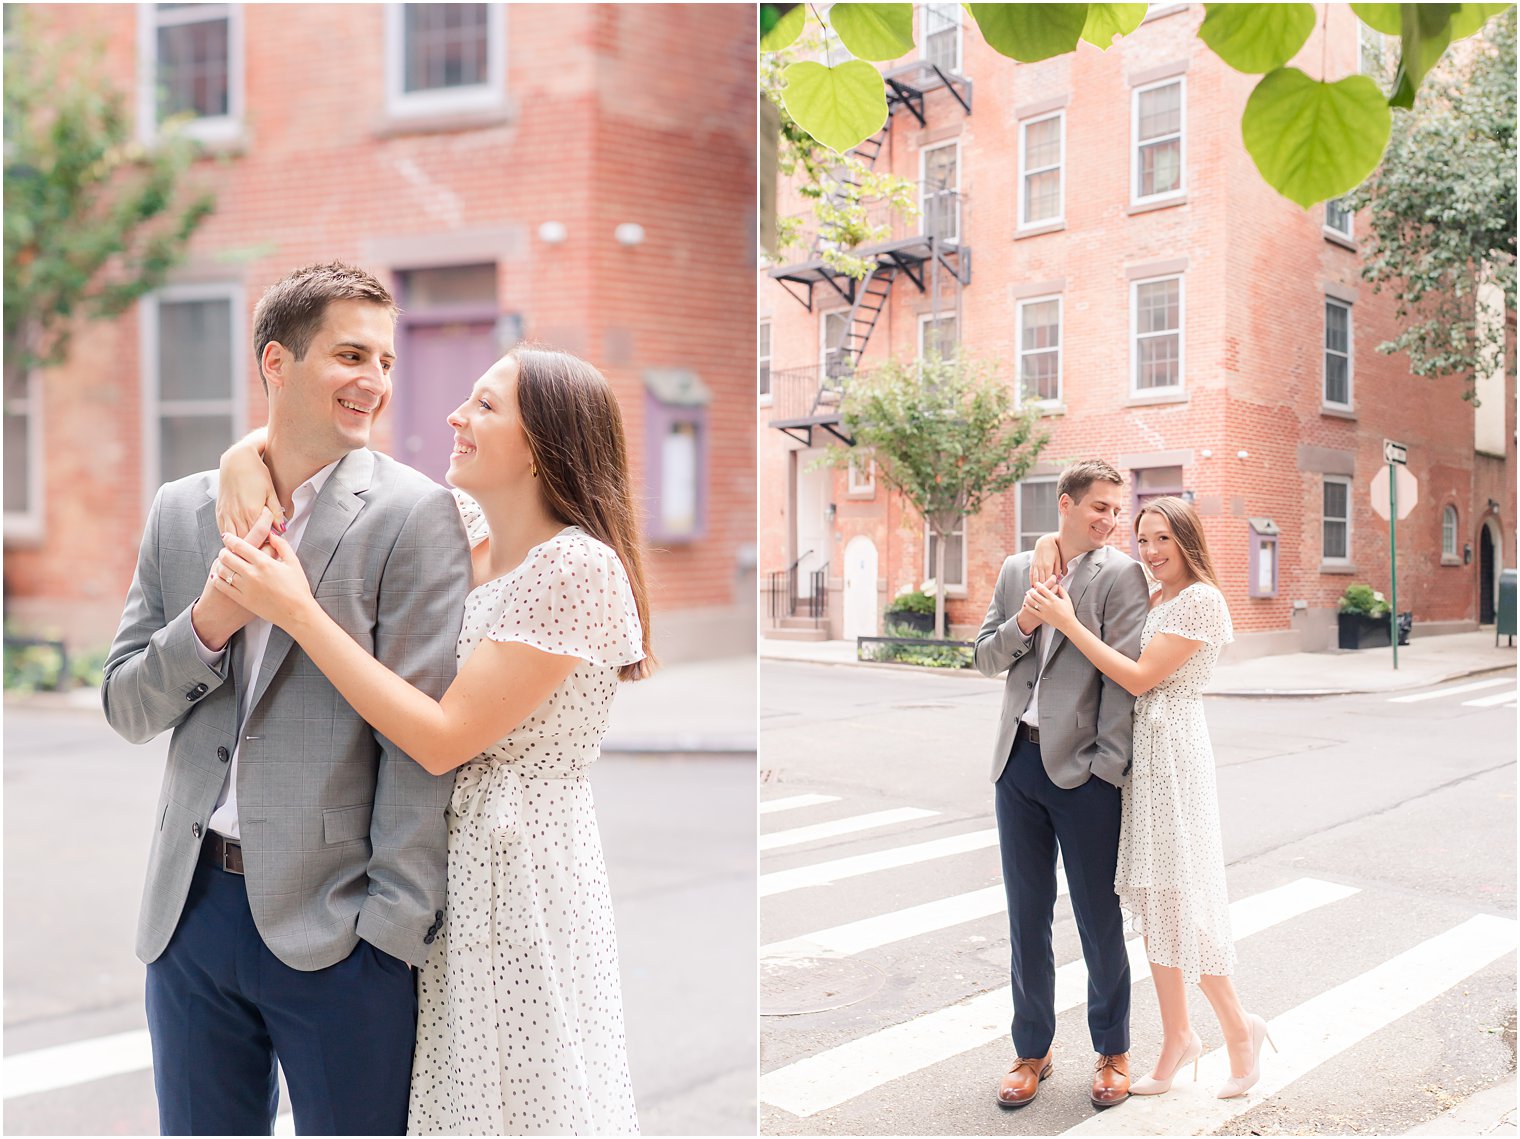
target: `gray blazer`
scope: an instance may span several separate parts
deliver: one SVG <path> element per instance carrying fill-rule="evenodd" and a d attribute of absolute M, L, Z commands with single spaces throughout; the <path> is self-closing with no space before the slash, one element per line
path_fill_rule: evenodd
<path fill-rule="evenodd" d="M 1093 774 L 1118 787 L 1127 781 L 1131 756 L 1134 696 L 1106 677 L 1058 632 L 1051 632 L 1054 638 L 1043 675 L 1039 674 L 1039 637 L 1025 637 L 1014 620 L 1027 591 L 1032 552 L 1006 558 L 975 646 L 976 668 L 989 678 L 1008 670 L 992 765 L 992 780 L 997 781 L 1010 755 L 1016 728 L 1030 701 L 1036 678 L 1040 679 L 1039 708 L 1040 751 L 1048 776 L 1056 786 L 1069 789 L 1082 785 Z M 1141 632 L 1148 609 L 1148 588 L 1140 564 L 1114 547 L 1101 547 L 1084 558 L 1068 590 L 1080 621 L 1106 643 L 1133 659 L 1139 657 Z"/>
<path fill-rule="evenodd" d="M 399 959 L 419 963 L 444 908 L 446 821 L 453 776 L 433 777 L 363 721 L 281 628 L 273 629 L 241 728 L 237 797 L 248 897 L 256 925 L 270 951 L 296 970 L 315 971 L 345 959 L 361 938 Z M 216 472 L 203 472 L 163 486 L 152 506 L 123 618 L 105 665 L 102 695 L 107 719 L 120 735 L 139 744 L 174 729 L 156 815 L 135 951 L 147 963 L 161 955 L 178 923 L 208 821 L 222 787 L 239 730 L 236 720 L 244 636 L 234 635 L 219 672 L 199 660 L 189 611 L 222 544 L 215 516 Z M 384 455 L 361 448 L 340 461 L 315 502 L 299 548 L 299 558 L 322 608 L 375 657 L 429 695 L 441 697 L 455 674 L 457 639 L 470 578 L 469 547 L 451 492 Z"/>

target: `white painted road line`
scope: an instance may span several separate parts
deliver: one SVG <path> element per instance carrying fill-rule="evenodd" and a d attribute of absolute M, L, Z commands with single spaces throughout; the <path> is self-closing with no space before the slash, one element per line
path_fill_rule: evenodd
<path fill-rule="evenodd" d="M 1230 1074 L 1227 1050 L 1221 1046 L 1201 1060 L 1198 1083 L 1180 1082 L 1165 1096 L 1131 1098 L 1120 1110 L 1094 1116 L 1064 1134 L 1139 1135 L 1212 1134 L 1232 1119 L 1260 1105 L 1263 1100 L 1400 1018 L 1409 1014 L 1499 958 L 1515 951 L 1517 927 L 1515 921 L 1481 914 L 1300 1005 L 1270 1021 L 1271 1038 L 1281 1051 L 1263 1057 L 1261 1081 L 1243 1097 L 1220 1101 L 1213 1094 Z"/>
<path fill-rule="evenodd" d="M 961 1003 L 909 1020 L 761 1075 L 760 1100 L 801 1117 L 809 1117 L 907 1075 L 1007 1036 L 1012 1013 L 1010 990 L 1006 985 Z M 1236 940 L 1359 892 L 1352 887 L 1306 878 L 1231 904 L 1232 933 Z M 1087 979 L 1085 964 L 1079 959 L 1056 969 L 1056 1014 L 1085 1004 Z M 1126 944 L 1135 983 L 1149 979 L 1142 940 L 1137 937 Z"/>
<path fill-rule="evenodd" d="M 1464 707 L 1488 707 L 1517 702 L 1517 698 L 1520 694 L 1516 689 L 1510 691 L 1463 702 Z"/>
<path fill-rule="evenodd" d="M 1505 677 L 1494 679 L 1445 688 L 1434 691 L 1390 698 L 1388 702 L 1397 703 L 1412 703 L 1472 692 L 1507 684 L 1515 683 L 1514 677 Z"/>
<path fill-rule="evenodd" d="M 998 839 L 996 827 L 948 837 L 761 875 L 759 879 L 759 896 L 764 897 L 802 888 L 829 885 L 841 880 L 879 871 L 996 846 Z"/>
<path fill-rule="evenodd" d="M 939 812 L 921 808 L 903 807 L 869 813 L 763 835 L 759 837 L 758 848 L 762 852 L 822 839 L 835 837 L 936 816 Z"/>
<path fill-rule="evenodd" d="M 30 1052 L 5 1056 L 3 1060 L 3 1099 L 8 1099 L 48 1091 L 131 1072 L 151 1068 L 152 1058 L 148 1032 L 144 1029 L 43 1048 Z"/>
<path fill-rule="evenodd" d="M 763 815 L 776 812 L 838 801 L 838 796 L 815 794 L 804 794 L 760 802 L 759 813 Z"/>

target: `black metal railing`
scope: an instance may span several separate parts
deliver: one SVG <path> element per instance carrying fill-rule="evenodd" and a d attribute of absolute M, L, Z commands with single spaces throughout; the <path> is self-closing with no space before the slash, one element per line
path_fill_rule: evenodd
<path fill-rule="evenodd" d="M 789 421 L 837 411 L 846 384 L 852 375 L 842 351 L 830 352 L 827 364 L 772 370 L 770 374 L 771 392 L 769 414 L 771 421 Z"/>
<path fill-rule="evenodd" d="M 815 570 L 807 571 L 809 597 L 799 596 L 798 585 L 801 576 L 800 563 L 810 552 L 802 555 L 785 570 L 777 570 L 767 574 L 768 610 L 771 625 L 779 625 L 784 618 L 807 617 L 817 626 L 826 620 L 828 611 L 827 563 Z"/>
<path fill-rule="evenodd" d="M 886 200 L 876 199 L 865 202 L 865 223 L 871 230 L 859 244 L 858 248 L 867 248 L 881 243 L 915 237 L 933 237 L 948 245 L 962 241 L 965 203 L 965 196 L 958 190 L 942 188 L 920 182 L 915 202 L 920 209 L 911 216 L 892 208 Z M 821 225 L 813 212 L 809 210 L 788 215 L 787 220 L 795 226 L 795 237 L 779 255 L 780 262 L 787 263 L 817 259 L 824 248 L 839 247 L 838 233 L 827 225 Z"/>

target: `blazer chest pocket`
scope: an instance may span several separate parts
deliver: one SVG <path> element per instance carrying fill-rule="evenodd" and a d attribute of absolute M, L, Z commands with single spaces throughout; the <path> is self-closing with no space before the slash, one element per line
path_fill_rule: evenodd
<path fill-rule="evenodd" d="M 362 597 L 366 591 L 366 583 L 364 578 L 344 578 L 342 579 L 325 579 L 317 583 L 314 593 L 317 598 Z"/>
<path fill-rule="evenodd" d="M 324 843 L 331 845 L 367 838 L 369 834 L 373 805 L 366 803 L 352 806 L 324 809 L 323 814 Z"/>
<path fill-rule="evenodd" d="M 362 577 L 320 581 L 314 591 L 314 596 L 323 610 L 360 644 L 372 651 L 372 639 L 375 615 L 375 595 Z"/>

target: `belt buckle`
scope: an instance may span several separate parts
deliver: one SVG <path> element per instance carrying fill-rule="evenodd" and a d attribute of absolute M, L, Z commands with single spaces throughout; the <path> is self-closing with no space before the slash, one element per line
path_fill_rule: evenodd
<path fill-rule="evenodd" d="M 218 841 L 221 868 L 227 873 L 242 874 L 241 869 L 235 869 L 230 864 L 231 860 L 230 856 L 233 849 L 237 849 L 240 855 L 240 845 L 219 836 Z"/>

